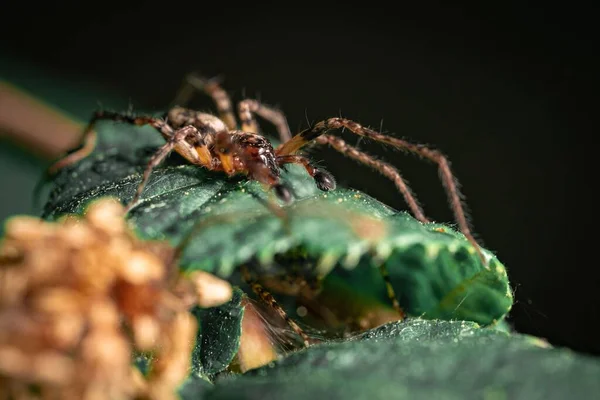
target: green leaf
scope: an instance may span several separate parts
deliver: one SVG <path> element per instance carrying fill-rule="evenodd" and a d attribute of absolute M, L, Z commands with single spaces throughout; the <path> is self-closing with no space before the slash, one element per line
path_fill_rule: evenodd
<path fill-rule="evenodd" d="M 218 307 L 204 309 L 197 307 L 192 310 L 199 323 L 195 347 L 192 353 L 192 374 L 198 376 L 206 376 L 210 377 L 226 369 L 238 352 L 242 330 L 242 321 L 245 308 L 241 305 L 244 294 L 239 288 L 235 288 L 232 299 L 227 303 Z"/>
<path fill-rule="evenodd" d="M 393 250 L 389 253 L 385 252 L 385 264 L 389 272 L 391 281 L 401 305 L 412 315 L 430 319 L 452 319 L 473 321 L 485 325 L 497 323 L 508 311 L 512 306 L 513 296 L 508 284 L 505 267 L 495 258 L 491 257 L 487 267 L 483 267 L 470 247 L 453 231 L 446 229 L 446 233 L 432 232 L 419 232 L 418 222 L 404 214 L 396 215 L 398 231 L 396 235 L 390 235 L 400 242 L 392 243 Z M 337 269 L 335 276 L 338 285 L 342 284 L 348 287 L 376 289 L 381 299 L 385 298 L 385 289 L 379 270 L 369 267 L 368 260 L 363 260 L 356 269 L 348 273 Z M 402 243 L 411 233 L 419 235 L 419 239 L 408 245 Z M 446 235 L 450 240 L 441 240 L 440 235 Z M 379 246 L 384 248 L 387 244 L 384 240 Z"/>
<path fill-rule="evenodd" d="M 402 322 L 387 324 L 346 341 L 317 345 L 290 355 L 282 360 L 240 376 L 217 380 L 214 388 L 205 395 L 204 399 L 294 399 L 317 398 L 340 399 L 466 399 L 546 399 L 591 398 L 600 391 L 600 360 L 574 353 L 569 350 L 552 348 L 539 339 L 524 335 L 512 335 L 490 328 L 480 328 L 477 324 L 460 321 L 446 321 L 414 319 Z"/>
<path fill-rule="evenodd" d="M 207 380 L 201 377 L 194 375 L 192 375 L 186 379 L 178 389 L 178 394 L 181 400 L 200 400 L 204 398 L 205 394 L 213 388 L 213 384 Z"/>
<path fill-rule="evenodd" d="M 513 300 L 504 266 L 491 252 L 483 250 L 490 263 L 484 266 L 467 240 L 451 228 L 437 224 L 422 224 L 403 212 L 399 212 L 358 191 L 340 188 L 328 193 L 320 192 L 303 168 L 292 165 L 282 178 L 291 185 L 296 195 L 295 203 L 285 208 L 288 219 L 286 223 L 265 207 L 268 196 L 260 185 L 242 178 L 228 178 L 223 174 L 186 164 L 179 156 L 175 155 L 154 171 L 138 206 L 130 211 L 129 219 L 144 238 L 167 239 L 178 245 L 192 230 L 196 230 L 183 253 L 181 264 L 185 270 L 202 269 L 227 278 L 242 264 L 250 264 L 258 276 L 288 276 L 294 268 L 307 278 L 325 276 L 335 271 L 350 281 L 350 287 L 369 292 L 371 297 L 381 297 L 386 293 L 378 269 L 373 267 L 385 263 L 403 307 L 411 314 L 427 318 L 466 319 L 483 324 L 494 324 L 509 311 Z M 61 171 L 54 181 L 54 188 L 45 207 L 44 218 L 55 219 L 66 213 L 80 213 L 88 202 L 103 196 L 114 196 L 125 202 L 131 199 L 141 179 L 141 174 L 149 158 L 162 141 L 159 134 L 150 128 L 136 128 L 124 124 L 102 123 L 98 125 L 99 146 L 89 157 Z"/>

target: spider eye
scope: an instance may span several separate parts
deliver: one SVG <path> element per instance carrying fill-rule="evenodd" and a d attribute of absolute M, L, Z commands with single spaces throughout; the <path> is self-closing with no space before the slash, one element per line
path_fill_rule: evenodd
<path fill-rule="evenodd" d="M 229 149 L 224 148 L 220 148 L 219 151 L 222 154 L 227 154 L 229 153 Z"/>

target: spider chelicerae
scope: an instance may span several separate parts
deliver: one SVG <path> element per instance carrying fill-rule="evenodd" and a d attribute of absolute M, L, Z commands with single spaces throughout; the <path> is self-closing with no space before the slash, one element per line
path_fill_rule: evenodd
<path fill-rule="evenodd" d="M 82 159 L 91 153 L 96 143 L 95 124 L 101 120 L 108 120 L 140 126 L 150 125 L 160 132 L 166 141 L 150 159 L 135 194 L 126 207 L 127 212 L 138 202 L 154 168 L 161 164 L 173 149 L 191 163 L 211 170 L 224 172 L 229 176 L 241 174 L 262 184 L 284 202 L 290 202 L 293 198 L 292 191 L 280 180 L 281 168 L 287 164 L 298 164 L 304 167 L 321 191 L 335 190 L 335 180 L 331 174 L 313 165 L 310 159 L 299 153 L 307 144 L 327 145 L 346 156 L 370 167 L 391 180 L 402 195 L 414 217 L 424 223 L 430 222 L 414 195 L 397 168 L 358 149 L 334 134 L 343 129 L 356 135 L 389 145 L 397 149 L 414 154 L 437 164 L 440 177 L 445 188 L 459 229 L 473 246 L 482 262 L 486 265 L 486 260 L 479 245 L 473 236 L 467 220 L 457 181 L 451 170 L 448 159 L 438 150 L 381 133 L 346 118 L 334 117 L 319 122 L 293 136 L 282 112 L 253 99 L 245 99 L 238 103 L 236 117 L 229 95 L 221 88 L 219 79 L 205 79 L 195 73 L 188 76 L 172 107 L 163 118 L 106 111 L 96 111 L 84 131 L 82 147 L 52 165 L 47 172 L 52 174 L 64 167 Z M 203 92 L 212 97 L 218 112 L 218 117 L 209 113 L 196 111 L 184 107 L 195 91 Z M 270 141 L 259 132 L 256 115 L 273 124 L 277 129 L 281 144 L 274 148 Z M 395 306 L 403 314 L 394 297 Z M 301 332 L 300 328 L 294 327 L 294 331 Z M 302 334 L 306 345 L 308 339 Z M 254 292 L 262 290 L 253 287 Z M 386 283 L 391 287 L 387 278 Z"/>

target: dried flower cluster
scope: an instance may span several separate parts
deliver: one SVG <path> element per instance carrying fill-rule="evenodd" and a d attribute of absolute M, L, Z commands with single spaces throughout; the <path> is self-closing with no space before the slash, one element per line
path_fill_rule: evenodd
<path fill-rule="evenodd" d="M 5 235 L 0 246 L 0 398 L 21 399 L 37 398 L 86 400 L 148 398 L 164 399 L 175 398 L 176 388 L 188 374 L 191 351 L 194 345 L 197 323 L 188 311 L 190 305 L 213 306 L 226 302 L 232 296 L 229 284 L 207 273 L 198 273 L 190 279 L 184 279 L 173 264 L 175 251 L 165 243 L 139 240 L 128 228 L 123 217 L 123 207 L 115 200 L 103 199 L 89 207 L 84 218 L 70 216 L 56 223 L 45 222 L 33 217 L 14 217 L 7 222 Z M 149 373 L 145 377 L 131 364 L 135 352 L 148 352 L 152 361 Z"/>

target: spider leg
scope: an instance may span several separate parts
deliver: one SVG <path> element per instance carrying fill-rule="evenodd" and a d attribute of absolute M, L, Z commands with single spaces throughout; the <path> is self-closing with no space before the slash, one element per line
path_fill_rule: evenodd
<path fill-rule="evenodd" d="M 189 103 L 194 93 L 198 91 L 203 92 L 211 97 L 216 105 L 220 118 L 230 130 L 236 129 L 237 123 L 230 98 L 226 91 L 222 89 L 218 78 L 206 79 L 195 73 L 193 73 L 186 76 L 183 86 L 181 87 L 174 100 L 173 105 L 184 106 Z"/>
<path fill-rule="evenodd" d="M 342 139 L 331 135 L 323 135 L 316 139 L 317 143 L 322 144 L 327 144 L 339 152 L 368 166 L 374 169 L 392 181 L 401 193 L 415 218 L 424 223 L 430 222 L 424 213 L 416 197 L 400 173 L 397 168 L 385 162 L 376 159 L 372 156 L 355 148 L 355 147 L 348 144 Z"/>
<path fill-rule="evenodd" d="M 57 161 L 47 169 L 47 175 L 53 175 L 66 166 L 71 165 L 87 157 L 94 150 L 97 140 L 97 135 L 94 129 L 97 122 L 101 120 L 109 120 L 117 122 L 123 122 L 138 126 L 151 125 L 158 129 L 165 138 L 169 138 L 172 132 L 166 123 L 160 119 L 148 116 L 134 116 L 129 114 L 107 111 L 96 111 L 93 115 L 91 119 L 85 128 L 82 137 L 83 146 L 79 149 Z"/>
<path fill-rule="evenodd" d="M 241 270 L 243 278 L 251 287 L 253 291 L 266 305 L 270 307 L 281 316 L 297 335 L 301 337 L 305 347 L 309 347 L 310 343 L 310 339 L 306 333 L 288 316 L 284 309 L 280 306 L 272 295 L 258 283 L 252 277 L 247 267 L 242 265 Z"/>
<path fill-rule="evenodd" d="M 441 180 L 444 186 L 456 220 L 462 233 L 473 246 L 483 264 L 488 265 L 481 249 L 474 237 L 467 219 L 462 199 L 462 195 L 458 187 L 458 182 L 451 170 L 449 160 L 440 152 L 420 144 L 413 144 L 407 141 L 382 134 L 371 129 L 362 126 L 358 123 L 344 118 L 331 118 L 316 124 L 311 128 L 300 132 L 287 142 L 279 146 L 276 151 L 277 156 L 292 154 L 311 141 L 316 140 L 320 143 L 327 143 L 341 152 L 342 142 L 335 143 L 338 139 L 330 135 L 323 137 L 327 132 L 335 129 L 346 128 L 356 135 L 369 138 L 379 142 L 387 144 L 404 151 L 412 153 L 429 160 L 437 164 Z M 376 168 L 385 175 L 384 171 L 373 164 L 372 166 Z M 409 197 L 403 192 L 405 198 L 408 203 Z M 411 206 L 413 213 L 418 210 Z M 351 152 L 346 153 L 352 157 Z"/>
<path fill-rule="evenodd" d="M 124 212 L 128 212 L 138 201 L 150 177 L 152 170 L 160 164 L 176 146 L 187 143 L 185 141 L 188 136 L 198 134 L 198 130 L 192 126 L 186 126 L 174 132 L 167 142 L 157 150 L 150 160 L 145 170 L 141 181 L 137 188 L 136 193 L 126 207 Z"/>
<path fill-rule="evenodd" d="M 281 166 L 285 164 L 298 164 L 303 166 L 311 177 L 313 177 L 318 188 L 323 191 L 329 191 L 335 189 L 336 185 L 335 179 L 332 175 L 325 171 L 318 169 L 311 164 L 309 160 L 305 157 L 297 155 L 286 155 L 282 156 L 277 156 L 277 163 Z"/>
<path fill-rule="evenodd" d="M 241 127 L 243 131 L 254 133 L 258 133 L 258 125 L 252 113 L 256 114 L 273 124 L 277 130 L 282 143 L 291 139 L 291 133 L 285 115 L 279 110 L 269 107 L 254 99 L 245 99 L 238 104 L 238 113 L 242 125 Z"/>

